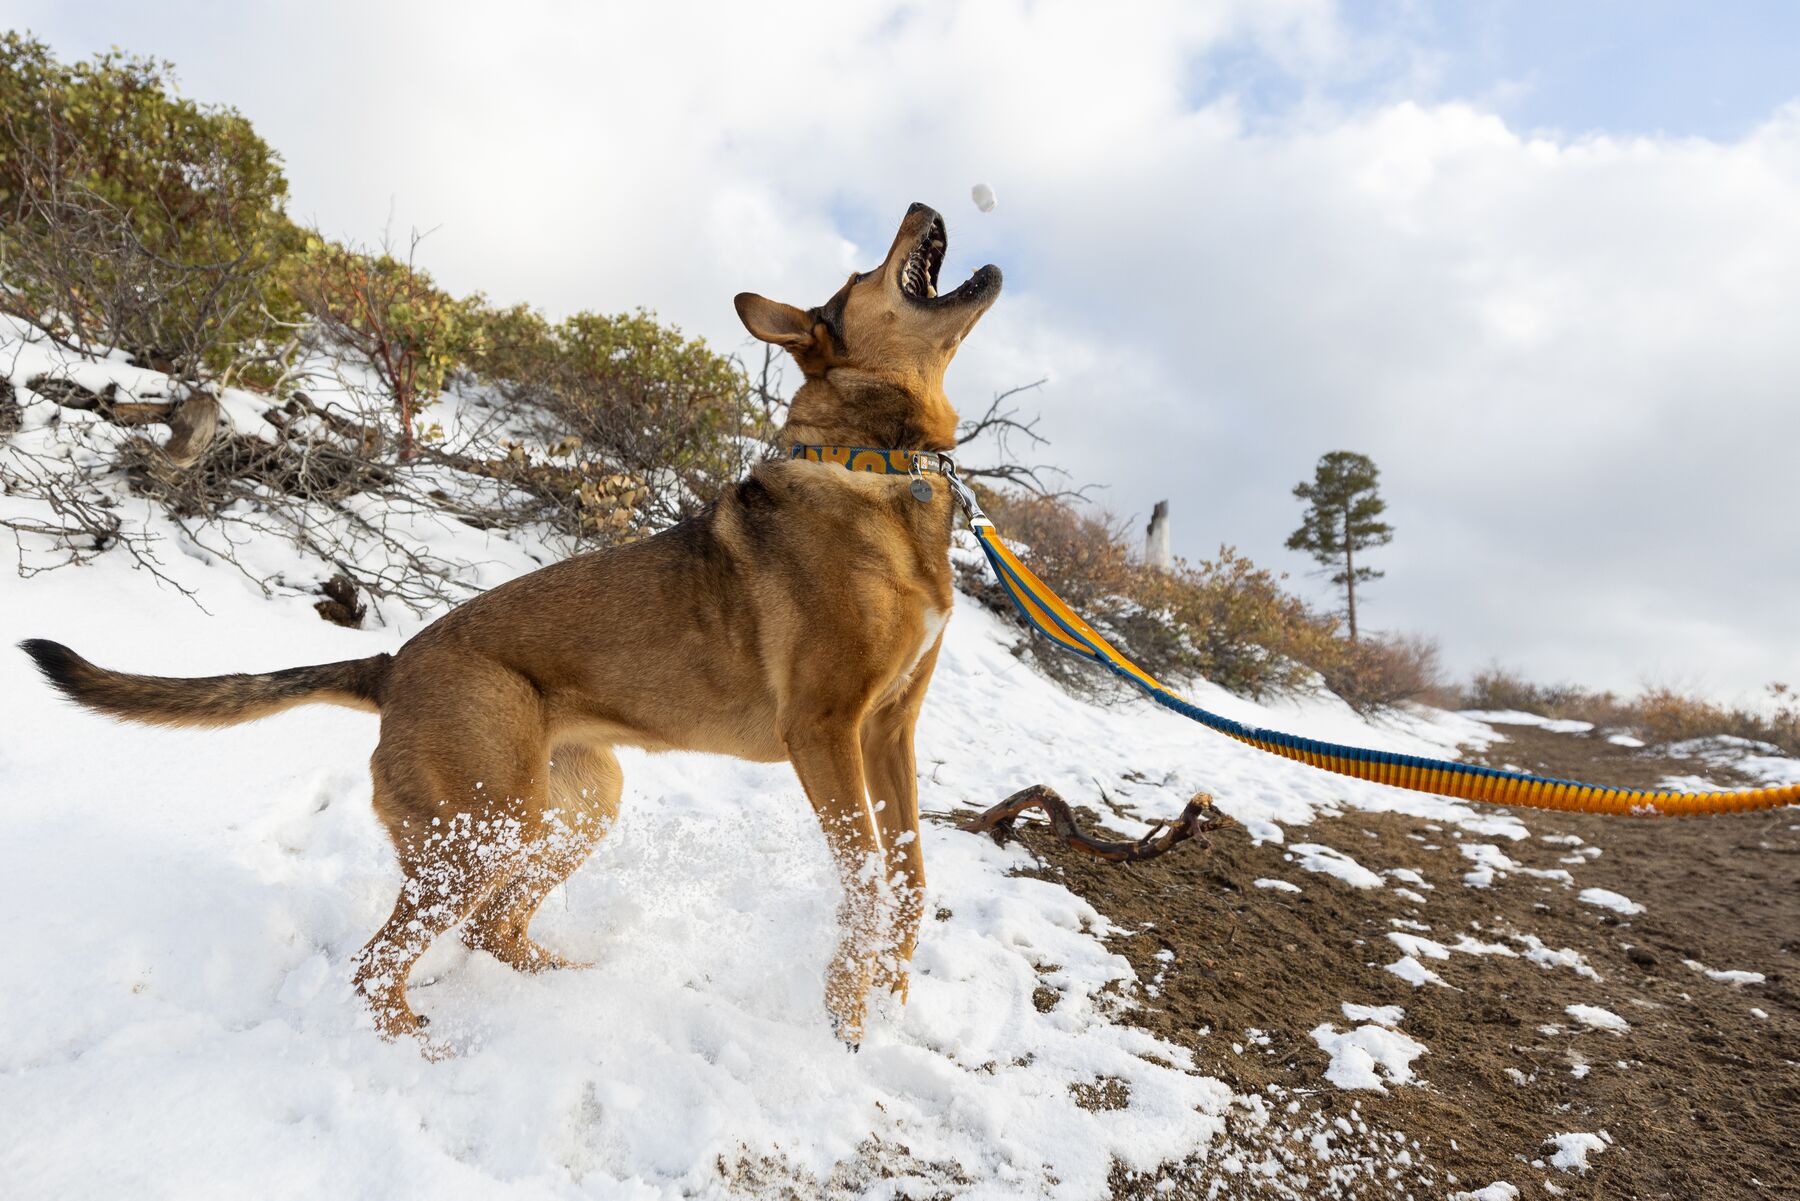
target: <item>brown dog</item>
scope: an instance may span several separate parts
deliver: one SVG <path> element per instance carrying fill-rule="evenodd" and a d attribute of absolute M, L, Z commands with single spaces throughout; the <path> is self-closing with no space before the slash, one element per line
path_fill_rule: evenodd
<path fill-rule="evenodd" d="M 826 1002 L 842 1039 L 860 1041 L 868 990 L 878 983 L 904 996 L 924 888 L 912 738 L 953 595 L 947 554 L 954 513 L 950 487 L 913 491 L 906 476 L 855 473 L 827 463 L 792 460 L 762 464 L 708 511 L 642 543 L 573 558 L 502 585 L 442 617 L 392 655 L 255 675 L 176 679 L 108 672 L 51 641 L 22 644 L 57 688 L 88 707 L 117 717 L 169 725 L 223 725 L 260 718 L 298 704 L 326 701 L 380 712 L 382 731 L 372 762 L 374 808 L 394 841 L 406 879 L 391 916 L 362 951 L 356 978 L 385 1036 L 417 1032 L 423 1023 L 406 1002 L 407 974 L 433 938 L 462 921 L 466 941 L 525 971 L 564 963 L 527 936 L 541 900 L 582 863 L 617 815 L 622 784 L 615 746 L 693 750 L 792 763 L 823 828 L 845 887 L 844 926 L 826 984 Z M 827 303 L 810 311 L 741 293 L 735 306 L 749 332 L 792 353 L 806 377 L 792 403 L 783 442 L 937 452 L 953 447 L 957 417 L 942 389 L 945 371 L 961 341 L 1000 293 L 1001 275 L 990 265 L 941 298 L 934 289 L 947 242 L 940 216 L 913 204 L 881 266 L 850 278 Z"/>

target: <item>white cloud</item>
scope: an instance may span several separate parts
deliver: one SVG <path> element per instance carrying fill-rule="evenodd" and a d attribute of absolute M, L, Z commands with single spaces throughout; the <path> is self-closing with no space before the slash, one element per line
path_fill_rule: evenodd
<path fill-rule="evenodd" d="M 1434 48 L 1350 34 L 1327 2 L 1180 4 L 1115 10 L 1081 4 L 677 6 L 316 5 L 278 10 L 83 13 L 80 23 L 48 7 L 27 18 L 67 56 L 113 42 L 176 59 L 190 94 L 238 104 L 287 158 L 297 214 L 369 239 L 393 210 L 396 227 L 437 227 L 421 256 L 448 285 L 561 310 L 649 305 L 688 328 L 734 346 L 731 294 L 746 288 L 813 303 L 880 250 L 907 201 L 935 202 L 951 220 L 951 273 L 993 259 L 1007 270 L 1009 292 L 964 353 L 950 383 L 968 409 L 999 387 L 1051 374 L 1041 400 L 1057 455 L 1126 514 L 1171 495 L 1178 549 L 1195 556 L 1231 541 L 1272 567 L 1307 568 L 1280 546 L 1299 516 L 1289 490 L 1322 451 L 1347 447 L 1377 458 L 1398 533 L 1364 609 L 1371 624 L 1436 633 L 1459 668 L 1497 657 L 1541 675 L 1628 688 L 1649 676 L 1731 693 L 1800 671 L 1793 502 L 1800 344 L 1789 333 L 1800 262 L 1800 109 L 1783 109 L 1741 141 L 1526 137 L 1482 106 L 1434 97 Z M 1294 102 L 1274 112 L 1254 99 L 1257 79 L 1289 82 Z M 983 217 L 965 199 L 974 181 L 991 183 L 1005 203 Z"/>

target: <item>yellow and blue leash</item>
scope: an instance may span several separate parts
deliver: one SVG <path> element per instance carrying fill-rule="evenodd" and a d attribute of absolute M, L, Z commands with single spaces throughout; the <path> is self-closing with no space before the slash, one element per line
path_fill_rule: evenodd
<path fill-rule="evenodd" d="M 1759 810 L 1800 803 L 1800 783 L 1746 790 L 1698 793 L 1599 786 L 1479 766 L 1320 741 L 1245 724 L 1193 705 L 1130 661 L 1045 585 L 1001 540 L 972 490 L 959 478 L 948 454 L 865 449 L 860 447 L 794 446 L 793 457 L 840 464 L 852 470 L 913 476 L 916 495 L 924 475 L 939 475 L 948 482 L 1001 586 L 1030 627 L 1066 651 L 1102 665 L 1146 692 L 1158 704 L 1257 749 L 1329 772 L 1417 791 L 1492 804 L 1645 816 L 1678 816 Z"/>

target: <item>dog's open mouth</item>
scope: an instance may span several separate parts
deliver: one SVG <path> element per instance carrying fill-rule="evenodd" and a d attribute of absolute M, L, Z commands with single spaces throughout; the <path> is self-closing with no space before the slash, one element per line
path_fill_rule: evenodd
<path fill-rule="evenodd" d="M 947 247 L 946 227 L 941 217 L 934 213 L 918 241 L 903 263 L 900 272 L 900 289 L 908 299 L 921 304 L 944 305 L 976 299 L 986 293 L 999 278 L 999 270 L 991 265 L 979 268 L 963 285 L 940 297 L 936 288 Z"/>

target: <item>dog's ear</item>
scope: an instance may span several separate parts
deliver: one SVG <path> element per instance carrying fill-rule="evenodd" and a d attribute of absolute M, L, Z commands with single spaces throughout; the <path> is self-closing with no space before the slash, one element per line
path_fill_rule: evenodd
<path fill-rule="evenodd" d="M 736 310 L 747 330 L 758 339 L 796 352 L 814 342 L 815 319 L 805 311 L 790 305 L 770 300 L 757 294 L 745 292 L 737 295 L 734 300 Z"/>

